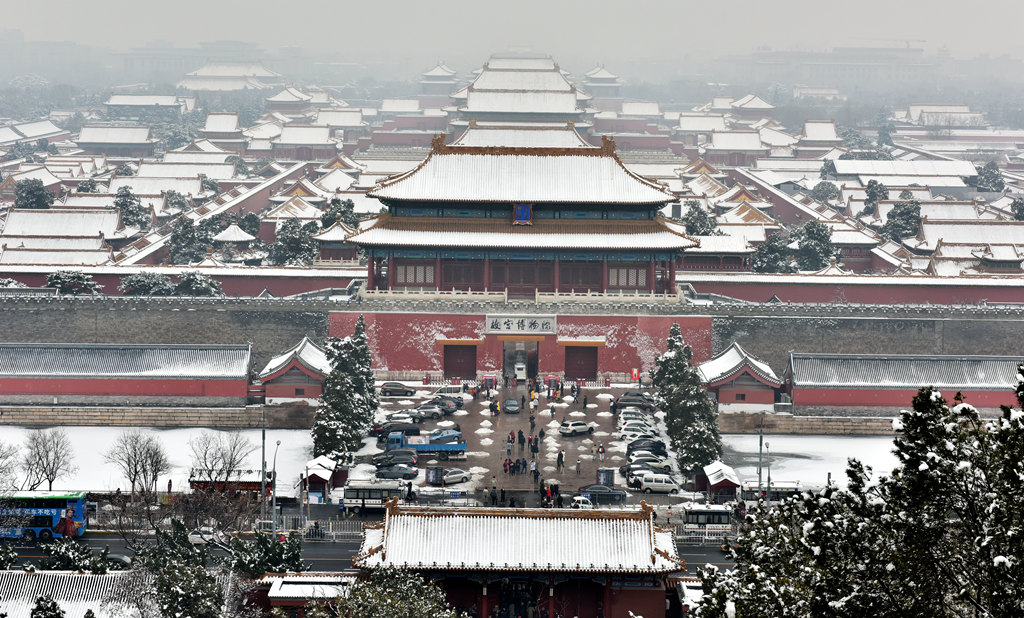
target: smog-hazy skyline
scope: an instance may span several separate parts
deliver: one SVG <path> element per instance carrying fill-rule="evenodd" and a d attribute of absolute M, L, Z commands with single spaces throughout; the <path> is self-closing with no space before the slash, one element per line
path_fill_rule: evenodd
<path fill-rule="evenodd" d="M 610 65 L 743 54 L 762 48 L 785 50 L 822 51 L 837 46 L 923 47 L 931 53 L 945 46 L 954 56 L 967 58 L 982 54 L 1024 57 L 1024 43 L 1010 36 L 996 36 L 1000 18 L 1013 19 L 1021 14 L 1019 0 L 996 0 L 969 6 L 945 0 L 918 1 L 865 0 L 851 5 L 808 0 L 706 2 L 638 0 L 520 0 L 514 3 L 492 3 L 468 0 L 424 2 L 412 0 L 294 4 L 267 1 L 179 0 L 172 2 L 127 3 L 113 0 L 30 2 L 5 1 L 4 27 L 21 30 L 28 41 L 71 41 L 123 52 L 161 40 L 179 47 L 193 47 L 205 41 L 230 40 L 253 42 L 271 54 L 283 47 L 330 51 L 334 57 L 349 55 L 360 61 L 374 59 L 419 70 L 441 59 L 462 70 L 478 65 L 491 53 L 520 47 L 552 54 L 566 64 L 602 62 Z"/>

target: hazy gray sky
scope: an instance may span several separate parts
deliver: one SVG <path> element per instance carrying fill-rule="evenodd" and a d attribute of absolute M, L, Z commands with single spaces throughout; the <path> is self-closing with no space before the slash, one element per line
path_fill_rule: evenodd
<path fill-rule="evenodd" d="M 626 0 L 524 0 L 501 2 L 478 0 L 332 0 L 293 3 L 276 0 L 144 0 L 138 3 L 121 0 L 2 0 L 5 27 L 22 29 L 27 40 L 69 40 L 122 50 L 162 38 L 182 47 L 219 39 L 255 41 L 273 52 L 282 46 L 345 51 L 364 59 L 372 54 L 392 61 L 421 58 L 426 66 L 438 59 L 477 65 L 490 53 L 514 46 L 529 46 L 552 54 L 564 63 L 602 61 L 611 67 L 653 59 L 749 52 L 755 48 L 819 50 L 838 45 L 903 46 L 905 39 L 926 39 L 911 43 L 934 51 L 945 44 L 956 57 L 971 57 L 982 53 L 1024 56 L 1024 42 L 1001 24 L 1024 16 L 1021 0 L 986 0 L 969 4 L 954 0 L 863 0 L 844 2 L 829 0 Z"/>

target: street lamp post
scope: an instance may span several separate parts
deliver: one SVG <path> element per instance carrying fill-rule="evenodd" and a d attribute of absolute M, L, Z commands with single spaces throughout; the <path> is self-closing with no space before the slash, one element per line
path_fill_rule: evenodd
<path fill-rule="evenodd" d="M 266 520 L 266 484 L 267 478 L 266 471 L 266 436 L 265 413 L 265 408 L 261 405 L 261 425 L 262 429 L 261 442 L 261 490 L 260 501 L 261 519 Z"/>
<path fill-rule="evenodd" d="M 272 495 L 272 528 L 275 539 L 277 535 L 277 528 L 278 516 L 276 506 L 276 459 L 279 447 L 281 445 L 281 441 L 277 439 L 274 453 L 272 473 L 273 474 Z"/>
<path fill-rule="evenodd" d="M 762 412 L 761 422 L 759 429 L 759 447 L 758 470 L 758 499 L 760 500 L 763 495 L 762 474 L 762 458 L 764 446 L 763 433 L 764 414 Z"/>
<path fill-rule="evenodd" d="M 767 453 L 769 450 L 769 444 L 765 443 L 764 445 L 766 453 L 767 467 L 767 489 L 766 494 L 767 506 L 770 507 L 771 505 L 771 499 L 770 495 L 771 489 L 770 459 L 770 453 Z"/>

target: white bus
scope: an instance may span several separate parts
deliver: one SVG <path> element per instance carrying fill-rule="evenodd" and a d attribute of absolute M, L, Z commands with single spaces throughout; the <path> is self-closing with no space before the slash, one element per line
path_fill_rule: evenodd
<path fill-rule="evenodd" d="M 769 499 L 771 503 L 778 503 L 792 496 L 800 494 L 804 489 L 799 481 L 778 481 L 772 480 L 770 485 L 766 482 L 763 483 L 761 488 L 765 499 Z M 745 503 L 748 508 L 757 506 L 759 498 L 758 483 L 755 481 L 742 482 L 740 492 L 741 498 Z"/>
<path fill-rule="evenodd" d="M 386 503 L 393 498 L 398 498 L 400 502 L 404 501 L 407 490 L 405 482 L 396 480 L 381 480 L 379 481 L 349 481 L 344 485 L 342 497 L 344 510 L 355 513 L 359 513 L 371 510 L 384 510 Z"/>

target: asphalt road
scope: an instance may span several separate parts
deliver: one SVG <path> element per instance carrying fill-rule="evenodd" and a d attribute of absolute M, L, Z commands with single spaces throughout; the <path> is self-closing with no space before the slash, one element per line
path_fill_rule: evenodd
<path fill-rule="evenodd" d="M 353 538 L 336 542 L 308 541 L 303 544 L 303 558 L 310 565 L 310 570 L 321 571 L 339 571 L 351 568 L 351 559 L 358 551 L 361 540 Z M 725 557 L 719 547 L 678 546 L 679 556 L 687 562 L 687 573 L 695 573 L 695 569 L 709 563 L 722 568 L 732 567 L 733 562 Z M 131 556 L 132 552 L 118 535 L 92 531 L 86 534 L 80 541 L 91 547 L 97 553 L 107 546 L 112 556 Z M 15 547 L 22 563 L 27 562 L 38 564 L 44 556 L 35 545 L 20 545 Z M 214 550 L 214 556 L 222 552 Z"/>

